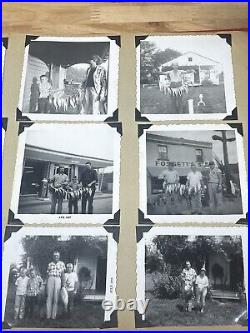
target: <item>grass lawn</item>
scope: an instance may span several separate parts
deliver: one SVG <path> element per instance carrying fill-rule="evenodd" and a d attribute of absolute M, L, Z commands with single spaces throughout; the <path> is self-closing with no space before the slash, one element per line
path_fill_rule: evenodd
<path fill-rule="evenodd" d="M 150 299 L 148 308 L 146 312 L 146 322 L 148 326 L 191 326 L 228 325 L 235 325 L 234 319 L 239 315 L 246 309 L 246 305 L 235 301 L 220 302 L 216 300 L 211 300 L 207 301 L 204 313 L 201 313 L 194 310 L 191 312 L 183 312 L 183 301 L 180 299 L 170 300 L 153 298 L 150 293 L 150 295 L 146 297 Z"/>
<path fill-rule="evenodd" d="M 70 319 L 62 315 L 62 306 L 59 304 L 58 317 L 55 321 L 40 320 L 39 313 L 39 309 L 36 309 L 34 313 L 35 313 L 34 318 L 24 318 L 23 320 L 19 320 L 15 323 L 15 327 L 36 328 L 46 328 L 50 327 L 57 328 L 99 328 L 103 326 L 104 320 L 104 311 L 101 306 L 101 302 L 85 301 L 86 302 L 75 303 L 74 313 L 72 315 Z M 14 292 L 14 288 L 9 288 L 9 290 L 6 305 L 5 318 L 5 322 L 12 323 L 14 319 L 14 300 L 15 296 Z"/>
<path fill-rule="evenodd" d="M 224 85 L 222 84 L 218 86 L 214 86 L 204 87 L 205 86 L 190 87 L 188 93 L 183 95 L 184 113 L 188 113 L 188 99 L 194 99 L 194 113 L 226 113 L 225 95 L 224 90 Z M 140 95 L 141 97 L 140 109 L 141 113 L 148 114 L 172 114 L 176 111 L 172 109 L 172 105 L 170 97 L 168 94 L 166 95 L 160 91 L 158 87 L 154 86 L 148 86 L 143 88 L 141 85 Z M 197 104 L 199 100 L 199 94 L 203 94 L 203 101 L 206 103 L 205 107 L 198 107 Z"/>

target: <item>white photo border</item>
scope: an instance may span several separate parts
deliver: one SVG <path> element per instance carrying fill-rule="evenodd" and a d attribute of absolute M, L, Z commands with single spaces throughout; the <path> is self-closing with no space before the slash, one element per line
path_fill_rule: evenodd
<path fill-rule="evenodd" d="M 222 113 L 183 114 L 147 114 L 142 112 L 140 102 L 140 42 L 136 49 L 136 107 L 139 111 L 142 117 L 146 117 L 150 121 L 157 121 L 180 120 L 222 120 L 228 116 L 232 116 L 232 112 L 236 107 L 236 102 L 234 82 L 233 66 L 232 57 L 232 47 L 227 43 L 226 38 L 223 38 L 217 34 L 198 34 L 194 35 L 152 35 L 148 36 L 139 42 L 151 41 L 153 42 L 155 37 L 171 38 L 180 37 L 188 37 L 193 38 L 202 36 L 207 37 L 213 36 L 216 37 L 225 43 L 225 61 L 223 65 L 224 81 L 225 96 L 226 108 L 226 112 Z"/>
<path fill-rule="evenodd" d="M 143 233 L 142 238 L 137 242 L 136 271 L 137 273 L 136 296 L 138 306 L 137 309 L 140 315 L 142 315 L 142 320 L 146 320 L 146 315 L 142 306 L 142 301 L 145 301 L 145 253 L 146 255 L 145 248 L 148 240 L 156 236 L 164 235 L 168 236 L 175 235 L 210 236 L 231 236 L 236 235 L 241 236 L 242 242 L 243 261 L 244 269 L 244 279 L 246 291 L 247 304 L 248 302 L 248 231 L 246 226 L 236 227 L 192 227 L 188 228 L 182 227 L 162 227 L 154 226 L 150 231 Z M 143 225 L 137 228 L 141 228 L 143 229 Z"/>
<path fill-rule="evenodd" d="M 28 62 L 29 49 L 30 45 L 26 45 L 24 52 L 24 57 L 20 91 L 19 95 L 18 108 L 22 113 L 22 117 L 28 117 L 32 121 L 104 121 L 108 118 L 113 116 L 113 112 L 118 109 L 118 89 L 119 67 L 119 55 L 120 47 L 117 45 L 115 40 L 112 40 L 108 37 L 39 37 L 31 41 L 32 43 L 44 41 L 45 42 L 77 42 L 81 43 L 88 42 L 106 42 L 110 44 L 109 55 L 108 87 L 108 107 L 107 114 L 103 115 L 90 115 L 82 114 L 84 115 L 56 114 L 40 114 L 28 113 L 22 112 L 22 108 L 23 102 L 24 92 Z"/>
<path fill-rule="evenodd" d="M 15 242 L 27 235 L 41 236 L 68 235 L 85 237 L 89 236 L 94 237 L 107 236 L 107 263 L 106 286 L 105 300 L 113 304 L 112 308 L 104 311 L 104 322 L 109 322 L 111 319 L 111 315 L 116 309 L 116 297 L 117 275 L 117 242 L 113 239 L 113 234 L 100 227 L 72 227 L 68 228 L 52 227 L 25 227 L 25 226 L 16 232 L 12 232 L 11 236 L 4 244 L 2 268 L 3 269 L 2 274 L 3 278 L 2 285 L 2 322 L 4 322 L 6 301 L 7 301 L 8 284 L 10 267 L 11 262 L 9 253 L 12 252 L 15 247 Z"/>
<path fill-rule="evenodd" d="M 140 209 L 144 214 L 145 218 L 149 219 L 154 223 L 185 223 L 189 222 L 222 223 L 236 223 L 241 219 L 246 219 L 246 215 L 248 211 L 248 191 L 246 167 L 245 163 L 243 139 L 242 135 L 234 128 L 227 124 L 184 124 L 176 125 L 152 125 L 149 129 L 144 129 L 143 133 L 139 139 L 139 184 L 140 192 L 139 199 Z M 183 131 L 201 131 L 201 130 L 205 131 L 214 130 L 230 130 L 235 132 L 237 150 L 238 160 L 238 165 L 240 182 L 242 206 L 243 214 L 221 215 L 151 215 L 147 214 L 147 170 L 146 147 L 146 133 L 153 131 L 165 132 L 168 131 Z"/>
<path fill-rule="evenodd" d="M 24 131 L 19 136 L 15 169 L 10 210 L 10 211 L 14 213 L 14 219 L 20 220 L 24 224 L 40 224 L 44 223 L 49 224 L 58 223 L 63 224 L 67 223 L 82 224 L 103 224 L 109 220 L 114 218 L 115 213 L 119 212 L 120 198 L 120 157 L 121 137 L 116 128 L 110 127 L 108 123 L 97 123 L 93 124 L 89 123 L 33 123 L 31 126 L 32 130 L 46 129 L 47 128 L 56 126 L 57 127 L 72 126 L 70 127 L 80 126 L 91 128 L 96 127 L 98 134 L 98 128 L 106 128 L 111 131 L 113 131 L 114 158 L 113 163 L 113 183 L 112 206 L 112 214 L 22 214 L 18 213 L 18 209 L 20 189 L 23 171 L 23 162 L 25 149 L 26 135 L 30 127 L 24 127 Z M 8 224 L 12 224 L 10 220 Z"/>

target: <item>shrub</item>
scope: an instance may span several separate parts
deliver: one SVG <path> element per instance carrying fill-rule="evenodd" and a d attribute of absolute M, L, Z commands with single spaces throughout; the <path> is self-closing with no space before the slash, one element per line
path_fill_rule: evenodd
<path fill-rule="evenodd" d="M 179 276 L 165 275 L 161 275 L 161 277 L 156 281 L 154 281 L 154 288 L 153 292 L 156 297 L 159 298 L 175 299 L 179 297 L 180 297 L 181 291 L 181 280 Z"/>
<path fill-rule="evenodd" d="M 209 79 L 205 79 L 202 81 L 202 85 L 206 87 L 214 86 L 213 85 L 213 84 L 211 80 Z"/>

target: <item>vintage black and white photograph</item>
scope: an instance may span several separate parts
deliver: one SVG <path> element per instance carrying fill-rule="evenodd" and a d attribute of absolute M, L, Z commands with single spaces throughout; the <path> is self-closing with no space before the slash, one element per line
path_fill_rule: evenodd
<path fill-rule="evenodd" d="M 8 122 L 8 118 L 4 117 L 2 117 L 2 161 L 3 159 L 4 145 L 5 139 L 7 128 Z"/>
<path fill-rule="evenodd" d="M 140 139 L 141 143 L 140 157 L 141 183 L 141 200 L 143 211 L 155 221 L 160 222 L 169 221 L 170 215 L 172 221 L 199 221 L 230 222 L 236 222 L 241 218 L 246 217 L 247 207 L 247 188 L 242 136 L 237 130 L 228 125 L 214 125 L 210 124 L 200 125 L 188 125 L 151 126 Z M 209 216 L 215 216 L 212 220 Z"/>
<path fill-rule="evenodd" d="M 113 115 L 113 113 L 117 108 L 118 80 L 119 52 L 119 47 L 115 41 L 107 37 L 61 38 L 52 38 L 40 37 L 33 40 L 26 46 L 21 89 L 20 93 L 19 108 L 24 116 L 28 116 L 32 120 L 85 120 L 102 121 Z"/>
<path fill-rule="evenodd" d="M 149 36 L 145 39 L 141 39 L 137 49 L 137 107 L 141 114 L 151 120 L 200 119 L 221 119 L 231 115 L 236 106 L 233 75 L 231 48 L 226 38 L 218 35 L 174 35 L 170 36 Z"/>
<path fill-rule="evenodd" d="M 103 309 L 102 300 L 114 301 L 116 294 L 116 267 L 117 245 L 111 232 L 110 234 L 102 228 L 67 228 L 67 230 L 59 228 L 25 228 L 13 233 L 4 245 L 3 268 L 3 304 L 2 313 L 4 325 L 14 328 L 102 328 L 105 321 L 109 321 L 113 309 Z"/>
<path fill-rule="evenodd" d="M 108 219 L 112 218 L 119 208 L 119 183 L 120 153 L 120 136 L 116 128 L 112 128 L 107 124 L 67 124 L 51 123 L 49 124 L 34 124 L 30 127 L 25 127 L 23 132 L 19 136 L 19 140 L 11 209 L 17 218 L 24 222 L 44 221 L 46 215 L 46 222 L 92 222 L 104 222 Z"/>
<path fill-rule="evenodd" d="M 4 38 L 6 37 L 2 38 L 2 80 L 3 82 L 4 70 L 5 60 L 6 52 L 8 48 L 8 38 Z"/>
<path fill-rule="evenodd" d="M 247 263 L 247 227 L 235 228 L 175 228 L 154 227 L 148 234 L 144 233 L 144 236 L 137 245 L 137 299 L 143 299 L 148 300 L 148 306 L 145 313 L 139 309 L 146 326 L 224 326 L 228 325 L 237 327 L 246 326 L 248 318 L 247 309 Z"/>

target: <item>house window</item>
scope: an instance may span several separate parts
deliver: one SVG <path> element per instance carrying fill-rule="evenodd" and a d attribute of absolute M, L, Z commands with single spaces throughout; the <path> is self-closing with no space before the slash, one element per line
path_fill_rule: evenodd
<path fill-rule="evenodd" d="M 188 57 L 188 62 L 192 62 L 193 60 L 193 58 L 192 57 Z"/>
<path fill-rule="evenodd" d="M 203 153 L 202 149 L 196 149 L 196 162 L 203 162 Z"/>
<path fill-rule="evenodd" d="M 164 160 L 168 160 L 168 150 L 167 146 L 163 145 L 159 145 L 158 147 L 159 155 L 159 159 Z"/>

